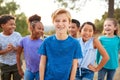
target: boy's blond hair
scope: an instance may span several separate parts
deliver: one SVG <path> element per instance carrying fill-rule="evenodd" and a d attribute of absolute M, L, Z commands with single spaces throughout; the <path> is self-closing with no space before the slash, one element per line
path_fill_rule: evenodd
<path fill-rule="evenodd" d="M 62 14 L 66 14 L 68 18 L 69 22 L 71 22 L 71 16 L 70 12 L 64 9 L 60 9 L 62 8 L 58 9 L 53 12 L 51 18 L 52 16 L 52 22 L 53 22 L 57 15 Z"/>

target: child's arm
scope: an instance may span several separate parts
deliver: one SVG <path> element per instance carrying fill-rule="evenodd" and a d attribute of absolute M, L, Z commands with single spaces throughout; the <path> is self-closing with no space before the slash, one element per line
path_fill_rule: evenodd
<path fill-rule="evenodd" d="M 70 76 L 70 80 L 75 80 L 76 71 L 77 69 L 78 59 L 74 59 L 73 62 L 71 72 Z"/>
<path fill-rule="evenodd" d="M 99 64 L 100 58 L 100 52 L 97 50 L 96 62 L 98 64 Z"/>
<path fill-rule="evenodd" d="M 24 75 L 24 73 L 21 67 L 21 56 L 23 48 L 19 46 L 17 50 L 16 58 L 17 60 L 17 66 L 19 74 L 23 77 Z"/>
<path fill-rule="evenodd" d="M 40 64 L 39 68 L 40 76 L 40 80 L 44 80 L 44 76 L 46 64 L 46 56 L 45 55 L 41 55 Z"/>
<path fill-rule="evenodd" d="M 95 71 L 95 72 L 100 70 L 107 62 L 109 59 L 109 57 L 106 51 L 103 47 L 100 42 L 96 37 L 94 40 L 94 45 L 98 50 L 102 56 L 102 60 L 101 61 L 99 65 L 98 63 L 98 66 L 96 68 L 91 65 L 89 65 L 89 68 L 94 71 Z"/>

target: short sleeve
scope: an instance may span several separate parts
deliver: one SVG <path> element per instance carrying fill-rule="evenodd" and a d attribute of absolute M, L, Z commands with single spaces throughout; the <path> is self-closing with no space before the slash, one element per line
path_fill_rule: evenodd
<path fill-rule="evenodd" d="M 0 50 L 2 50 L 2 44 L 0 44 Z"/>
<path fill-rule="evenodd" d="M 39 48 L 38 51 L 38 53 L 42 55 L 46 55 L 46 50 L 45 41 L 43 41 L 43 42 Z"/>
<path fill-rule="evenodd" d="M 17 41 L 17 45 L 16 43 L 17 47 L 19 45 L 22 38 L 21 34 L 17 32 L 16 31 L 17 35 L 16 37 Z"/>
<path fill-rule="evenodd" d="M 76 43 L 76 50 L 74 55 L 74 59 L 82 58 L 83 56 L 82 57 L 82 52 L 81 47 L 78 41 Z"/>
<path fill-rule="evenodd" d="M 18 46 L 23 47 L 23 41 L 24 39 L 23 38 L 19 41 Z"/>

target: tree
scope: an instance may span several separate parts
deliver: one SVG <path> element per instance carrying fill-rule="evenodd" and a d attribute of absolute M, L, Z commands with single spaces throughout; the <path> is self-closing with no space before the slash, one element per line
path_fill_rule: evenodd
<path fill-rule="evenodd" d="M 85 5 L 86 2 L 91 0 L 53 0 L 57 3 L 58 3 L 59 6 L 63 6 L 63 7 L 72 9 L 76 10 L 80 10 L 80 7 Z M 114 5 L 115 1 L 116 3 L 120 2 L 117 0 L 103 0 L 105 1 L 108 3 L 108 17 L 113 18 L 114 16 Z M 104 1 L 102 0 L 100 0 L 102 1 Z M 117 4 L 117 5 L 118 5 L 119 4 Z M 78 7 L 78 5 L 79 5 L 79 6 Z"/>
<path fill-rule="evenodd" d="M 16 14 L 16 31 L 20 32 L 22 35 L 23 36 L 27 35 L 28 33 L 29 35 L 27 24 L 27 19 L 24 13 L 19 13 L 21 14 Z"/>
<path fill-rule="evenodd" d="M 103 29 L 103 23 L 106 18 L 107 18 L 108 14 L 108 12 L 106 12 L 102 15 L 102 19 L 101 20 L 97 19 L 96 18 L 95 23 L 97 29 L 98 30 L 96 31 L 101 33 Z M 118 8 L 114 10 L 114 18 L 117 20 L 119 25 L 120 25 L 120 8 Z"/>
<path fill-rule="evenodd" d="M 108 16 L 109 18 L 113 18 L 114 16 L 114 0 L 109 0 L 108 3 L 108 7 L 109 5 L 108 10 Z"/>
<path fill-rule="evenodd" d="M 24 13 L 16 14 L 16 12 L 19 8 L 20 6 L 13 1 L 9 2 L 5 2 L 5 0 L 0 0 L 0 15 L 5 14 L 10 14 L 16 17 L 16 31 L 20 32 L 23 36 L 27 34 L 28 34 L 27 26 L 26 17 Z"/>
<path fill-rule="evenodd" d="M 19 4 L 18 6 L 15 2 L 4 2 L 4 0 L 0 0 L 0 15 L 5 14 L 10 14 L 14 15 L 16 10 L 19 8 Z"/>

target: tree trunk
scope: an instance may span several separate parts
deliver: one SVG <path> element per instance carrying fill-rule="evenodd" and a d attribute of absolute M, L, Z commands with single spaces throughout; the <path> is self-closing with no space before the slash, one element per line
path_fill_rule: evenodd
<path fill-rule="evenodd" d="M 109 0 L 108 3 L 108 7 L 109 5 L 108 10 L 108 18 L 113 18 L 114 16 L 114 0 Z"/>

